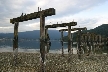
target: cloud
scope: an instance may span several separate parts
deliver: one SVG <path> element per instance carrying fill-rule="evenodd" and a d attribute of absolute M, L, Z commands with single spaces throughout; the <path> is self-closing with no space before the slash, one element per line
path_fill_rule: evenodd
<path fill-rule="evenodd" d="M 13 27 L 11 26 L 7 26 L 9 27 L 0 27 L 0 33 L 13 33 L 14 31 L 13 32 Z"/>
<path fill-rule="evenodd" d="M 73 18 L 76 23 L 77 21 L 77 25 L 75 26 L 73 26 L 70 28 L 74 27 L 72 28 L 78 27 L 82 27 L 80 28 L 85 27 L 87 27 L 88 30 L 92 29 L 103 24 L 108 24 L 108 20 L 107 22 L 108 17 L 103 16 L 99 16 L 90 18 L 81 18 L 73 16 L 68 16 L 70 17 L 65 17 L 61 19 L 60 18 L 59 21 L 60 23 L 60 20 L 66 20 L 62 22 L 68 22 L 72 21 Z M 57 28 L 57 30 L 64 29 L 62 28 Z M 66 28 L 68 28 L 67 26 Z"/>
<path fill-rule="evenodd" d="M 104 5 L 105 2 L 107 2 L 107 0 L 91 0 L 93 1 L 89 0 L 63 0 L 65 1 L 61 0 L 0 0 L 0 11 L 1 9 L 0 16 L 0 25 L 1 29 L 0 27 L 1 32 L 13 32 L 13 29 L 11 27 L 15 26 L 14 25 L 10 23 L 10 19 L 15 18 L 21 15 L 22 12 L 27 14 L 30 13 L 36 12 L 38 11 L 38 7 L 41 7 L 42 9 L 42 10 L 50 8 L 55 8 L 56 10 L 56 15 L 55 15 L 45 18 L 46 20 L 46 25 L 50 24 L 54 24 L 58 22 L 61 23 L 61 21 L 64 22 L 69 22 L 73 20 L 73 19 L 78 22 L 78 25 L 82 26 L 80 27 L 87 26 L 89 30 L 90 29 L 96 27 L 96 26 L 101 24 L 105 22 L 108 19 L 106 18 L 108 17 L 100 15 L 104 18 L 100 18 L 98 17 L 97 19 L 95 16 L 88 18 L 90 17 L 83 18 L 82 16 L 82 18 L 77 16 L 77 14 L 78 16 L 81 11 L 83 15 L 80 16 L 86 15 L 82 12 L 84 12 L 87 10 L 91 9 L 91 10 L 95 7 L 97 7 L 103 5 Z M 40 24 L 39 26 L 40 19 L 33 19 L 35 20 L 27 21 L 20 23 L 19 27 L 19 31 L 24 31 L 40 29 Z M 89 16 L 91 15 L 87 15 L 85 16 Z M 88 24 L 92 24 L 91 26 Z M 7 26 L 8 28 L 8 29 L 6 28 Z M 106 23 L 108 23 L 107 21 Z"/>

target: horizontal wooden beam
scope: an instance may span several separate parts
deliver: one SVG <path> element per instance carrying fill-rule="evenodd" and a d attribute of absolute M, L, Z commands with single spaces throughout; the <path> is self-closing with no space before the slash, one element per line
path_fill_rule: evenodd
<path fill-rule="evenodd" d="M 10 23 L 14 24 L 16 22 L 21 22 L 30 20 L 38 18 L 40 18 L 40 14 L 44 15 L 45 17 L 53 15 L 55 15 L 55 9 L 54 8 L 50 8 L 48 9 L 47 9 L 40 11 L 32 13 L 22 16 L 16 18 L 10 19 Z"/>
<path fill-rule="evenodd" d="M 59 24 L 54 24 L 52 25 L 46 25 L 45 28 L 55 28 L 59 25 L 59 27 L 66 27 L 63 25 Z"/>
<path fill-rule="evenodd" d="M 59 24 L 47 25 L 46 24 L 45 28 L 54 28 L 61 27 L 72 26 L 76 26 L 77 24 L 77 22 L 72 22 L 68 23 L 65 23 Z"/>
<path fill-rule="evenodd" d="M 73 28 L 76 30 L 87 30 L 87 28 L 85 27 L 83 28 Z"/>
<path fill-rule="evenodd" d="M 75 28 L 71 29 L 71 31 L 80 30 L 86 30 L 88 28 L 85 27 L 83 28 Z M 61 31 L 68 31 L 68 29 L 60 29 L 62 30 L 58 30 Z"/>
<path fill-rule="evenodd" d="M 59 30 L 59 32 L 64 31 L 68 31 L 68 29 L 63 29 Z M 75 31 L 74 27 L 72 30 L 71 28 L 71 31 Z"/>

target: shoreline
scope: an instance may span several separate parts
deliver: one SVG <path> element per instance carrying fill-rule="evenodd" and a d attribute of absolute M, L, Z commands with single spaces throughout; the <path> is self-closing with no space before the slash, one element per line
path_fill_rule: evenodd
<path fill-rule="evenodd" d="M 35 49 L 31 48 L 33 49 L 28 49 L 18 48 L 18 52 L 33 53 L 40 53 L 40 49 Z M 0 48 L 0 53 L 3 52 L 13 52 L 13 48 L 11 47 L 9 48 Z M 62 50 L 63 49 L 53 49 L 55 50 L 52 49 L 48 51 L 50 52 L 48 53 L 56 53 L 61 54 Z M 64 54 L 68 54 L 68 48 L 64 48 Z M 77 48 L 73 48 L 73 53 L 76 54 L 77 54 L 76 49 Z"/>
<path fill-rule="evenodd" d="M 68 61 L 68 56 L 66 53 L 64 57 L 60 56 L 62 55 L 60 54 L 49 53 L 47 59 L 46 61 L 45 59 L 46 64 L 45 69 L 46 67 L 46 72 L 107 72 L 108 70 L 108 55 L 106 54 L 107 55 L 103 54 L 99 54 L 87 56 L 83 55 L 81 60 L 78 59 L 78 55 L 77 54 L 71 55 L 71 59 L 69 64 Z M 27 72 L 25 71 L 32 72 L 39 72 L 40 68 L 40 53 L 30 53 L 18 52 L 17 62 L 18 62 L 17 66 L 12 66 L 13 60 L 13 53 L 11 52 L 4 52 L 0 53 L 0 71 L 4 71 L 8 72 L 6 71 L 17 72 Z"/>

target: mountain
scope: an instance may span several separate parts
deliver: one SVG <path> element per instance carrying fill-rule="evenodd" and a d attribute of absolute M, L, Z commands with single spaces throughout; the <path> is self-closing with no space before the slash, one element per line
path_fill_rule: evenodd
<path fill-rule="evenodd" d="M 92 32 L 103 36 L 108 37 L 108 24 L 103 24 L 93 29 L 89 30 L 86 31 L 88 32 Z"/>
<path fill-rule="evenodd" d="M 25 38 L 30 39 L 39 39 L 40 37 L 40 30 L 36 30 L 32 31 L 20 32 L 18 32 L 19 39 L 24 39 L 22 38 L 27 39 Z M 82 32 L 90 32 L 95 33 L 101 35 L 105 37 L 108 37 L 108 24 L 103 24 L 93 29 L 84 31 Z M 57 30 L 48 30 L 49 35 L 52 40 L 56 39 L 60 39 L 61 35 L 61 33 Z M 0 38 L 9 38 L 13 39 L 13 33 L 0 33 Z M 65 35 L 64 40 L 66 41 L 68 39 L 67 35 L 69 34 L 66 32 L 64 32 L 64 37 Z M 76 36 L 76 33 L 74 33 L 74 40 Z"/>
<path fill-rule="evenodd" d="M 103 24 L 93 29 L 82 31 L 82 33 L 88 32 L 93 33 L 100 35 L 102 35 L 104 37 L 108 37 L 108 24 Z M 73 40 L 75 41 L 77 35 L 76 32 L 73 34 Z M 67 41 L 68 39 L 68 37 L 66 35 L 64 38 L 64 41 Z"/>
<path fill-rule="evenodd" d="M 33 30 L 35 31 L 30 31 L 22 32 L 18 32 L 18 35 L 19 39 L 24 39 L 22 38 L 27 39 L 25 38 L 30 39 L 39 39 L 40 37 L 40 30 Z M 60 39 L 61 35 L 61 33 L 57 30 L 48 30 L 48 32 L 51 40 L 52 38 L 52 40 L 55 39 Z M 0 33 L 0 38 L 11 38 L 12 39 L 14 35 L 13 33 Z M 68 35 L 67 34 L 67 32 L 64 32 L 64 36 Z"/>

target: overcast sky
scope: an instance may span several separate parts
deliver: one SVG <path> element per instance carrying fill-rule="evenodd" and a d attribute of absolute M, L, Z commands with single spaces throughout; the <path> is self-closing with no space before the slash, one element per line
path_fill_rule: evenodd
<path fill-rule="evenodd" d="M 22 12 L 27 14 L 31 13 L 36 12 L 38 11 L 38 7 L 39 7 L 43 10 L 50 8 L 55 8 L 56 10 L 56 15 L 46 17 L 45 20 L 45 24 L 47 25 L 52 24 L 61 23 L 62 20 L 62 24 L 64 22 L 68 22 L 66 23 L 73 21 L 73 19 L 76 23 L 77 21 L 77 26 L 74 27 L 87 27 L 87 29 L 92 29 L 100 25 L 104 24 L 108 24 L 108 0 L 0 0 L 0 33 L 13 33 L 14 27 L 14 25 L 10 23 L 10 19 L 18 17 L 22 14 Z M 35 19 L 27 21 L 23 22 L 20 22 L 19 25 L 19 32 L 27 31 L 38 30 L 40 29 L 40 19 Z M 60 29 L 61 28 L 56 28 L 56 30 Z"/>

